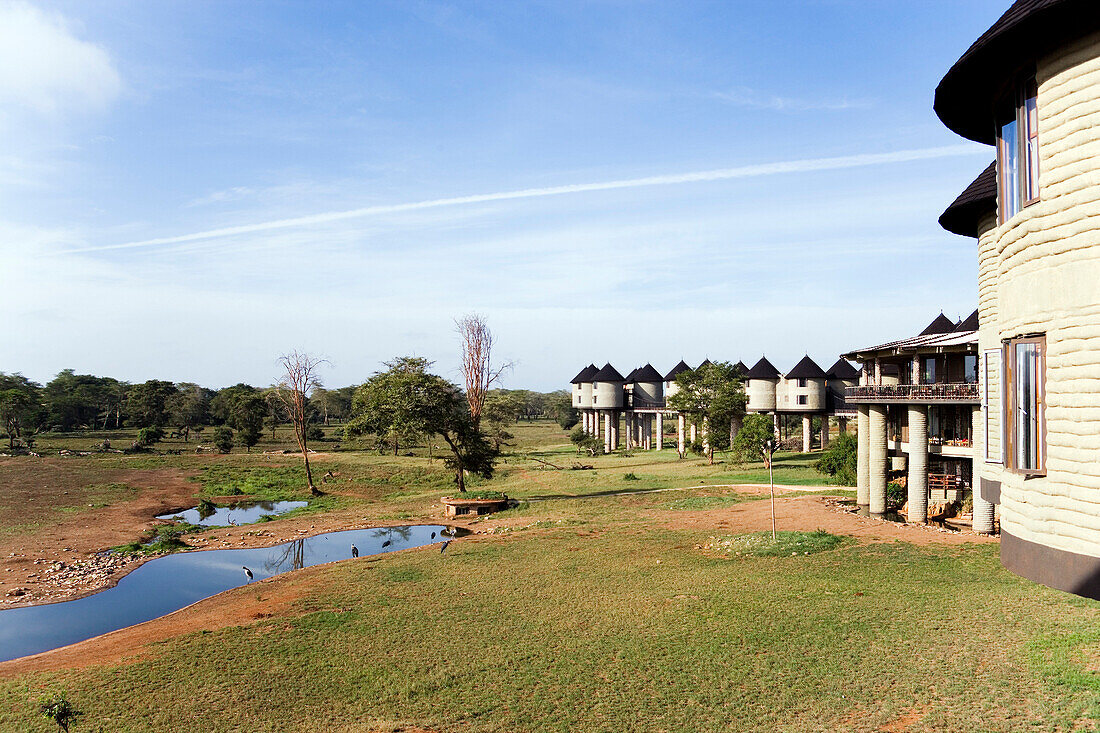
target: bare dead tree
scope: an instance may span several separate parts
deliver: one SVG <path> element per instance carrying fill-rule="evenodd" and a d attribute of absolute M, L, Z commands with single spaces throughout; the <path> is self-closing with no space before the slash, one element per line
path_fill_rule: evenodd
<path fill-rule="evenodd" d="M 487 393 L 491 387 L 499 382 L 503 373 L 512 368 L 512 363 L 508 362 L 495 366 L 492 362 L 493 335 L 482 316 L 474 312 L 456 320 L 456 328 L 462 339 L 462 370 L 466 395 L 474 427 L 479 428 L 481 415 L 483 410 Z"/>
<path fill-rule="evenodd" d="M 307 442 L 308 414 L 308 399 L 310 391 L 321 386 L 317 371 L 321 365 L 327 363 L 325 360 L 313 358 L 306 354 L 295 351 L 281 357 L 280 362 L 286 371 L 275 386 L 275 394 L 285 409 L 293 425 L 296 438 L 304 460 L 308 487 L 312 495 L 319 496 L 323 493 L 315 487 L 312 479 Z"/>

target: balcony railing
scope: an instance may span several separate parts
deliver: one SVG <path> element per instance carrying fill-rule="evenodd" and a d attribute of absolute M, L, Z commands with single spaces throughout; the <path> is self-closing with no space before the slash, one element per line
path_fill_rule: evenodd
<path fill-rule="evenodd" d="M 846 402 L 851 403 L 904 402 L 918 403 L 922 402 L 937 403 L 977 403 L 979 399 L 978 385 L 974 383 L 937 383 L 939 384 L 879 385 L 863 385 L 846 388 Z"/>
<path fill-rule="evenodd" d="M 655 410 L 663 409 L 667 406 L 664 399 L 655 400 L 638 396 L 628 395 L 626 402 L 628 407 L 638 410 L 646 410 L 650 409 Z"/>

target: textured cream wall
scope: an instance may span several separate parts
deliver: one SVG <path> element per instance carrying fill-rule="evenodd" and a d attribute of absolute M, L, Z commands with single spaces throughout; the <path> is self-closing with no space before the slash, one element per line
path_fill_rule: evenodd
<path fill-rule="evenodd" d="M 610 383 L 606 382 L 598 382 L 593 385 L 594 406 L 598 409 L 609 409 L 622 407 L 624 390 L 623 383 L 619 382 Z"/>
<path fill-rule="evenodd" d="M 797 379 L 787 379 L 783 378 L 777 388 L 777 402 L 779 410 L 794 412 L 819 412 L 825 410 L 826 379 L 808 379 L 804 388 L 799 388 Z M 798 405 L 798 395 L 805 395 L 807 404 Z"/>
<path fill-rule="evenodd" d="M 776 407 L 776 390 L 777 380 L 751 379 L 745 382 L 745 386 L 747 402 L 747 411 L 773 411 Z"/>
<path fill-rule="evenodd" d="M 981 476 L 1001 481 L 1001 526 L 1015 537 L 1067 551 L 1100 557 L 1100 34 L 1095 34 L 1040 61 L 1037 66 L 1040 170 L 1040 199 L 1004 224 L 985 230 L 979 238 L 979 300 L 981 349 L 997 348 L 1004 338 L 1045 332 L 1047 341 L 1046 382 L 1047 476 L 1027 479 L 982 460 L 983 452 L 977 453 Z"/>
<path fill-rule="evenodd" d="M 663 383 L 648 383 L 638 382 L 633 385 L 633 393 L 635 398 L 647 400 L 658 400 L 662 398 L 663 394 Z"/>

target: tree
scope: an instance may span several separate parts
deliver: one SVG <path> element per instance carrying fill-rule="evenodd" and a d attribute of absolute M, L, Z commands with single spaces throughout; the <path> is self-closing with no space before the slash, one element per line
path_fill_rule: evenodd
<path fill-rule="evenodd" d="M 364 384 L 357 389 L 352 400 L 352 416 L 344 433 L 350 437 L 371 434 L 378 436 L 380 440 L 391 444 L 394 457 L 398 454 L 400 445 L 409 443 L 427 431 L 423 406 L 425 392 L 431 388 L 430 375 L 426 372 L 431 363 L 421 357 L 401 357 L 384 363 L 386 370 L 377 372 Z"/>
<path fill-rule="evenodd" d="M 850 486 L 856 483 L 858 441 L 855 435 L 848 433 L 842 433 L 829 446 L 814 464 L 815 470 L 830 476 L 830 482 L 837 485 L 845 485 Z"/>
<path fill-rule="evenodd" d="M 579 423 L 579 412 L 573 405 L 572 393 L 565 390 L 559 390 L 546 395 L 546 409 L 550 417 L 556 421 L 563 430 L 569 430 Z"/>
<path fill-rule="evenodd" d="M 168 406 L 172 423 L 176 425 L 185 442 L 189 439 L 190 432 L 202 426 L 209 420 L 209 407 L 212 396 L 211 391 L 192 383 L 180 383 L 177 387 L 177 392 L 169 398 Z"/>
<path fill-rule="evenodd" d="M 132 445 L 132 449 L 138 451 L 143 451 L 151 449 L 153 445 L 164 439 L 164 432 L 160 427 L 152 426 L 141 428 L 138 432 L 137 438 Z"/>
<path fill-rule="evenodd" d="M 767 442 L 774 439 L 774 428 L 770 417 L 763 414 L 754 413 L 745 416 L 740 430 L 736 435 L 732 449 L 735 459 L 740 463 L 749 462 L 763 459 L 765 455 Z"/>
<path fill-rule="evenodd" d="M 230 409 L 228 425 L 236 431 L 237 441 L 248 450 L 257 443 L 262 434 L 264 424 L 264 420 L 268 410 L 267 402 L 260 393 L 254 391 L 249 393 L 242 393 L 237 396 Z"/>
<path fill-rule="evenodd" d="M 295 351 L 280 358 L 280 362 L 285 371 L 276 387 L 276 393 L 292 423 L 305 466 L 307 485 L 312 495 L 319 496 L 323 493 L 314 486 L 310 469 L 307 439 L 307 432 L 309 416 L 309 395 L 312 390 L 321 386 L 318 374 L 319 367 L 326 362 L 303 353 Z"/>
<path fill-rule="evenodd" d="M 141 384 L 133 385 L 127 395 L 127 411 L 130 423 L 137 427 L 163 427 L 169 423 L 169 406 L 170 402 L 177 392 L 176 386 L 171 382 L 156 380 L 149 380 Z"/>
<path fill-rule="evenodd" d="M 210 415 L 217 423 L 228 423 L 231 419 L 232 407 L 241 396 L 260 392 L 256 388 L 244 383 L 239 383 L 219 390 L 211 397 L 209 408 Z"/>
<path fill-rule="evenodd" d="M 353 414 L 346 431 L 348 435 L 374 434 L 386 437 L 415 433 L 439 436 L 452 452 L 443 460 L 455 473 L 455 482 L 460 492 L 466 492 L 465 477 L 467 472 L 491 479 L 499 451 L 473 421 L 467 398 L 457 386 L 438 376 L 427 372 L 430 362 L 418 357 L 404 357 L 386 363 L 387 370 L 377 373 L 357 390 L 353 402 Z"/>
<path fill-rule="evenodd" d="M 212 436 L 215 447 L 223 454 L 227 454 L 231 452 L 234 442 L 233 430 L 224 424 L 215 428 Z"/>
<path fill-rule="evenodd" d="M 715 447 L 727 447 L 728 435 L 725 430 L 710 430 L 709 426 L 729 425 L 731 421 L 744 415 L 745 398 L 738 371 L 735 366 L 727 362 L 706 362 L 695 370 L 682 371 L 675 379 L 679 389 L 668 401 L 668 407 L 684 414 L 703 425 L 706 437 L 706 445 L 709 462 L 713 464 Z"/>
<path fill-rule="evenodd" d="M 486 434 L 498 451 L 514 437 L 506 428 L 514 424 L 525 411 L 526 407 L 526 399 L 524 391 L 493 390 L 487 394 L 482 416 Z"/>
<path fill-rule="evenodd" d="M 487 393 L 494 384 L 498 383 L 504 371 L 511 368 L 511 363 L 494 366 L 492 360 L 493 335 L 481 315 L 474 313 L 467 315 L 456 321 L 457 330 L 462 340 L 462 371 L 471 420 L 475 429 L 479 427 Z"/>
<path fill-rule="evenodd" d="M 40 385 L 28 379 L 21 374 L 6 374 L 0 371 L 0 425 L 8 437 L 10 449 L 14 451 L 19 445 L 29 447 L 32 443 L 31 437 L 44 427 L 47 415 L 46 409 L 42 403 L 42 389 Z"/>

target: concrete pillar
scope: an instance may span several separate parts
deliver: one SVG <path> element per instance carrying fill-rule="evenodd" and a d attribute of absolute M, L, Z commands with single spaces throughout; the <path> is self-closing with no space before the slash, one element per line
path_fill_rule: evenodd
<path fill-rule="evenodd" d="M 971 472 L 972 480 L 973 526 L 974 531 L 985 534 L 992 534 L 995 529 L 995 505 L 982 498 L 980 494 L 980 479 L 977 468 L 977 463 L 975 459 Z M 975 407 L 972 416 L 972 436 L 976 436 L 978 431 L 983 429 L 981 407 Z"/>
<path fill-rule="evenodd" d="M 837 417 L 838 427 L 838 435 L 844 435 L 847 431 L 847 425 L 848 419 L 844 417 Z"/>
<path fill-rule="evenodd" d="M 742 426 L 742 422 L 743 418 L 739 416 L 735 416 L 731 418 L 729 439 L 730 447 L 732 448 L 734 441 Z"/>
<path fill-rule="evenodd" d="M 869 406 L 865 404 L 859 404 L 857 410 L 857 505 L 866 507 L 869 503 L 870 490 L 869 467 L 869 437 L 870 433 L 869 422 Z"/>
<path fill-rule="evenodd" d="M 618 450 L 620 443 L 619 428 L 620 418 L 620 413 L 616 411 L 611 412 L 612 419 L 611 426 L 612 448 L 614 450 Z"/>
<path fill-rule="evenodd" d="M 656 416 L 656 440 L 655 449 L 659 451 L 663 449 L 663 433 L 664 429 L 663 422 L 664 413 L 658 412 Z"/>
<path fill-rule="evenodd" d="M 701 432 L 701 440 L 704 453 L 709 452 L 709 427 L 708 420 L 705 416 L 702 421 Z"/>
<path fill-rule="evenodd" d="M 643 448 L 646 450 L 652 450 L 653 438 L 653 416 L 647 413 L 644 417 L 644 444 Z"/>
<path fill-rule="evenodd" d="M 612 442 L 611 411 L 603 411 L 602 414 L 603 418 L 604 438 L 604 453 L 610 453 L 612 449 Z"/>
<path fill-rule="evenodd" d="M 908 491 L 908 521 L 923 523 L 927 521 L 928 495 L 927 469 L 928 465 L 928 407 L 924 405 L 908 405 L 909 446 L 907 487 Z"/>
<path fill-rule="evenodd" d="M 826 413 L 819 416 L 821 420 L 820 435 L 820 446 L 822 450 L 826 449 L 830 440 L 830 430 L 829 417 Z"/>
<path fill-rule="evenodd" d="M 781 438 L 779 422 L 779 416 L 777 412 L 772 412 L 773 426 L 773 432 L 777 440 Z"/>
<path fill-rule="evenodd" d="M 683 414 L 677 414 L 677 445 L 678 453 L 682 456 L 686 451 L 685 428 L 685 419 Z"/>
<path fill-rule="evenodd" d="M 644 450 L 647 448 L 646 429 L 649 417 L 645 414 L 637 415 L 637 446 Z"/>
<path fill-rule="evenodd" d="M 874 363 L 874 385 L 878 386 L 882 386 L 882 362 L 880 358 L 875 358 Z"/>
<path fill-rule="evenodd" d="M 811 451 L 812 445 L 812 416 L 809 414 L 802 414 L 802 452 L 807 453 Z"/>
<path fill-rule="evenodd" d="M 630 412 L 624 413 L 625 447 L 628 451 L 636 446 L 636 429 L 637 417 L 636 413 Z"/>
<path fill-rule="evenodd" d="M 915 354 L 912 359 L 910 381 L 912 385 L 917 385 L 921 383 L 921 357 L 919 354 Z"/>
<path fill-rule="evenodd" d="M 887 464 L 887 405 L 871 405 L 869 411 L 869 486 L 870 490 L 869 503 L 870 512 L 874 514 L 883 514 L 886 508 Z"/>
<path fill-rule="evenodd" d="M 690 426 L 690 443 L 694 445 L 697 442 L 698 436 L 697 424 L 693 421 Z"/>

